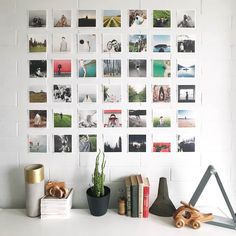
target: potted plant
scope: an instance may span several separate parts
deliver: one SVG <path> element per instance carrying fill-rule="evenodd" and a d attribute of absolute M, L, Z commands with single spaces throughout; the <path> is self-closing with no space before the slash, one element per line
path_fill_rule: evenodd
<path fill-rule="evenodd" d="M 96 157 L 95 167 L 94 172 L 92 176 L 92 180 L 93 186 L 90 187 L 87 191 L 87 198 L 90 211 L 92 215 L 96 216 L 100 216 L 104 215 L 107 211 L 109 203 L 110 195 L 110 188 L 106 186 L 104 186 L 105 178 L 104 169 L 106 164 L 105 159 L 105 155 L 103 152 L 103 156 L 101 164 L 99 163 L 100 159 L 101 150 L 99 150 L 99 152 Z"/>

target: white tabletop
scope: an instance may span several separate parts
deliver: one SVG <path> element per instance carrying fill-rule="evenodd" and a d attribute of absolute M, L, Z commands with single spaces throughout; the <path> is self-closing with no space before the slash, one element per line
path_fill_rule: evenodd
<path fill-rule="evenodd" d="M 193 235 L 202 236 L 220 236 L 227 235 L 225 236 L 236 235 L 236 231 L 207 224 L 202 224 L 201 228 L 197 230 L 193 230 L 192 228 L 186 227 L 180 229 L 174 228 L 172 218 L 167 218 L 150 215 L 149 219 L 139 218 L 134 218 L 118 215 L 115 210 L 109 210 L 106 215 L 99 217 L 91 216 L 88 210 L 84 209 L 73 209 L 71 212 L 71 217 L 68 219 L 58 219 L 42 220 L 39 218 L 30 218 L 25 215 L 25 210 L 13 209 L 0 210 L 0 236 L 69 236 L 73 235 L 80 236 L 105 236 L 109 235 L 114 236 L 152 236 L 156 235 L 169 236 L 189 236 Z"/>

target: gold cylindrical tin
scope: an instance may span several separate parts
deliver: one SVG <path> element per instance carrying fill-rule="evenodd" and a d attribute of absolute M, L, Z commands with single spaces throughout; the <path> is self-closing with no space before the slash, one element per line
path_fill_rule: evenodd
<path fill-rule="evenodd" d="M 126 210 L 125 199 L 121 198 L 120 198 L 118 202 L 118 214 L 123 215 L 125 215 Z"/>
<path fill-rule="evenodd" d="M 25 181 L 30 184 L 40 183 L 44 178 L 44 166 L 40 164 L 34 164 L 26 166 L 24 170 L 25 170 Z"/>

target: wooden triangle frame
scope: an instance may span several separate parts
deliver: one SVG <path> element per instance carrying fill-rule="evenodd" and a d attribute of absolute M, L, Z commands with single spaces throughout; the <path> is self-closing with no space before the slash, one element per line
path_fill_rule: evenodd
<path fill-rule="evenodd" d="M 218 216 L 214 216 L 214 220 L 206 223 L 214 225 L 224 227 L 232 229 L 236 229 L 236 216 L 231 204 L 226 193 L 222 183 L 218 174 L 214 167 L 210 165 L 207 169 L 200 182 L 191 199 L 189 203 L 193 206 L 195 206 L 196 203 L 203 191 L 211 176 L 214 175 L 217 181 L 219 187 L 226 203 L 232 218 L 233 219 L 230 218 Z"/>

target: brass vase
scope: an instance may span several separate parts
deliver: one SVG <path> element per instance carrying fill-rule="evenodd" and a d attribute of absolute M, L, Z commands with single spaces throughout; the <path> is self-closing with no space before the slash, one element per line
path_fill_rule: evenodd
<path fill-rule="evenodd" d="M 29 165 L 25 167 L 24 171 L 25 175 L 25 184 L 26 204 L 26 212 L 27 216 L 32 217 L 36 217 L 40 215 L 40 200 L 44 195 L 44 166 L 40 164 L 32 164 L 34 165 Z"/>

